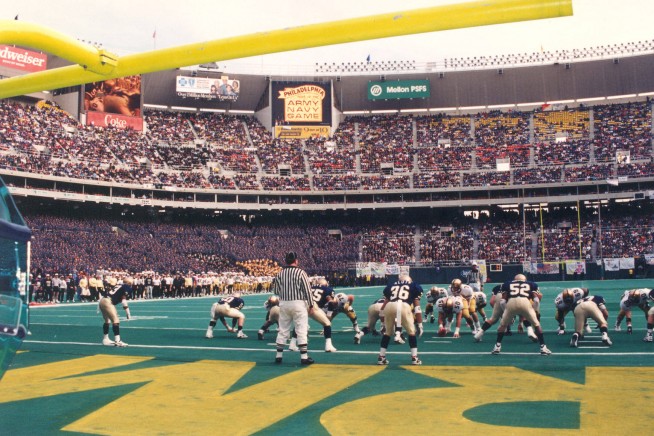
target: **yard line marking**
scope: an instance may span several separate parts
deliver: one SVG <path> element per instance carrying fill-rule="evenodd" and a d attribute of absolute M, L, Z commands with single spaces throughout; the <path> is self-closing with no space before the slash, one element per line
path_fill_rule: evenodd
<path fill-rule="evenodd" d="M 181 346 L 165 345 L 156 345 L 134 344 L 130 343 L 127 349 L 132 348 L 161 349 L 190 349 L 201 350 L 234 351 L 241 352 L 245 351 L 262 352 L 275 352 L 275 349 L 261 348 L 248 348 L 201 346 L 179 345 Z M 554 358 L 554 356 L 567 356 L 576 357 L 589 355 L 604 356 L 650 356 L 654 355 L 654 351 L 650 352 L 613 352 L 597 353 L 593 352 L 589 353 L 561 352 L 553 353 L 550 358 Z M 59 342 L 55 341 L 26 340 L 25 343 L 31 343 L 57 345 L 75 345 L 107 347 L 98 342 L 79 342 L 63 341 Z M 490 351 L 476 352 L 421 351 L 419 355 L 450 355 L 454 356 L 463 355 L 491 355 Z M 362 354 L 379 355 L 379 350 L 368 351 L 360 350 L 340 350 L 333 354 Z M 532 356 L 539 355 L 538 352 L 503 352 L 499 355 L 524 356 Z M 387 354 L 406 355 L 408 351 L 388 351 Z M 316 349 L 310 349 L 310 353 L 326 353 L 324 350 Z M 601 347 L 596 348 L 607 349 Z"/>

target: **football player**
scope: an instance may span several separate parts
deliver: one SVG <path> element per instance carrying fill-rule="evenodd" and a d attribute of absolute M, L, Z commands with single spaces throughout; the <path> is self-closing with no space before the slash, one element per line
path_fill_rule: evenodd
<path fill-rule="evenodd" d="M 244 322 L 245 316 L 240 310 L 244 305 L 244 301 L 241 297 L 241 292 L 234 292 L 232 295 L 221 298 L 218 302 L 213 304 L 211 310 L 211 319 L 205 337 L 209 339 L 213 338 L 213 330 L 219 319 L 229 333 L 234 333 L 234 328 L 228 326 L 225 320 L 225 316 L 238 321 L 237 339 L 244 339 L 248 337 L 242 330 Z"/>
<path fill-rule="evenodd" d="M 645 336 L 643 339 L 644 342 L 654 342 L 653 332 L 654 324 L 654 306 L 648 310 L 647 317 L 647 331 Z M 648 295 L 650 300 L 654 300 L 654 289 L 651 289 Z"/>
<path fill-rule="evenodd" d="M 355 296 L 342 293 L 338 293 L 334 295 L 335 305 L 331 306 L 327 305 L 322 309 L 326 313 L 329 320 L 333 320 L 335 316 L 342 312 L 349 318 L 356 333 L 360 331 L 357 320 L 357 315 L 352 305 Z"/>
<path fill-rule="evenodd" d="M 268 299 L 264 304 L 264 308 L 267 310 L 266 319 L 264 323 L 258 332 L 258 340 L 264 340 L 264 335 L 273 324 L 278 324 L 280 308 L 279 310 L 279 297 L 276 295 L 271 295 Z"/>
<path fill-rule="evenodd" d="M 385 300 L 382 304 L 381 312 L 383 313 L 385 328 L 385 332 L 381 339 L 380 350 L 377 363 L 379 365 L 387 365 L 389 362 L 386 357 L 387 348 L 390 342 L 390 332 L 394 331 L 396 324 L 400 324 L 407 331 L 409 344 L 411 352 L 411 361 L 413 365 L 421 365 L 422 363 L 418 357 L 418 353 L 416 332 L 416 323 L 418 327 L 417 332 L 420 337 L 423 331 L 422 320 L 422 314 L 420 310 L 420 301 L 423 291 L 420 285 L 414 283 L 409 275 L 403 274 L 398 277 L 398 280 L 391 285 L 386 286 L 383 292 Z"/>
<path fill-rule="evenodd" d="M 309 314 L 309 318 L 313 319 L 323 326 L 323 334 L 325 338 L 325 352 L 334 352 L 338 350 L 332 344 L 332 327 L 331 319 L 334 313 L 338 310 L 339 304 L 334 295 L 334 292 L 325 278 L 321 278 L 316 285 L 312 286 L 311 290 L 313 299 L 314 310 Z M 292 337 L 290 349 L 295 344 Z M 354 317 L 356 323 L 356 313 Z"/>
<path fill-rule="evenodd" d="M 626 318 L 627 324 L 627 333 L 631 334 L 633 330 L 632 325 L 632 310 L 636 307 L 642 310 L 648 318 L 649 305 L 648 302 L 650 290 L 642 287 L 641 289 L 625 290 L 620 302 L 620 310 L 617 316 L 614 331 L 621 331 L 621 327 L 620 325 L 623 319 Z"/>
<path fill-rule="evenodd" d="M 480 327 L 477 325 L 480 323 L 475 324 L 475 321 L 471 314 L 475 312 L 476 308 L 476 301 L 473 299 L 474 289 L 468 285 L 462 283 L 461 279 L 454 279 L 451 283 L 449 290 L 450 295 L 462 297 L 463 306 L 462 315 L 466 322 L 474 334 Z"/>
<path fill-rule="evenodd" d="M 490 318 L 484 320 L 484 322 L 473 336 L 476 342 L 480 342 L 485 332 L 501 318 L 504 311 L 504 305 L 502 301 L 502 294 L 501 285 L 497 285 L 492 289 L 491 294 L 490 304 L 493 309 L 493 311 Z M 511 324 L 509 324 L 503 336 L 512 336 L 511 328 Z M 528 326 L 528 336 L 533 332 L 533 327 L 531 330 Z M 532 337 L 536 337 L 534 332 Z"/>
<path fill-rule="evenodd" d="M 427 295 L 427 302 L 424 313 L 423 319 L 426 319 L 429 315 L 429 322 L 434 324 L 435 320 L 434 311 L 434 306 L 439 299 L 443 298 L 448 296 L 448 291 L 444 288 L 433 286 Z"/>
<path fill-rule="evenodd" d="M 602 336 L 602 342 L 606 345 L 611 346 L 612 342 L 608 336 L 607 318 L 609 314 L 603 297 L 597 296 L 588 296 L 584 297 L 577 302 L 573 310 L 575 321 L 575 332 L 572 336 L 570 344 L 571 347 L 577 347 L 579 339 L 583 336 L 583 332 L 587 323 L 587 319 L 591 318 L 597 322 Z"/>
<path fill-rule="evenodd" d="M 360 344 L 362 337 L 370 332 L 373 336 L 377 336 L 380 334 L 375 328 L 377 321 L 380 320 L 380 310 L 386 298 L 380 298 L 370 305 L 368 309 L 368 321 L 367 325 L 362 328 L 359 332 L 355 334 L 354 341 L 355 344 Z M 382 324 L 382 334 L 385 330 Z"/>
<path fill-rule="evenodd" d="M 475 313 L 482 316 L 483 321 L 486 321 L 487 317 L 485 313 L 484 307 L 488 306 L 487 305 L 487 297 L 485 293 L 480 291 L 478 292 L 474 292 L 473 297 L 475 299 L 476 303 L 476 309 Z"/>
<path fill-rule="evenodd" d="M 126 347 L 128 344 L 122 341 L 120 335 L 119 317 L 117 313 L 116 306 L 121 305 L 125 311 L 128 321 L 131 317 L 127 301 L 127 297 L 131 289 L 131 279 L 127 278 L 120 284 L 116 283 L 111 287 L 104 288 L 98 303 L 98 308 L 102 315 L 104 320 L 103 329 L 103 345 L 109 346 Z M 114 336 L 114 341 L 109 339 L 109 325 L 112 324 L 112 329 Z"/>
<path fill-rule="evenodd" d="M 547 347 L 545 343 L 542 329 L 532 304 L 534 298 L 542 299 L 542 295 L 538 290 L 538 285 L 534 282 L 528 280 L 523 274 L 519 274 L 514 277 L 514 280 L 503 283 L 501 288 L 502 292 L 502 298 L 505 302 L 505 308 L 497 334 L 497 340 L 494 348 L 491 354 L 499 354 L 501 351 L 501 345 L 506 328 L 516 315 L 523 316 L 533 327 L 539 343 L 541 355 L 550 355 L 551 351 Z"/>
<path fill-rule="evenodd" d="M 445 326 L 455 320 L 456 322 L 453 338 L 460 338 L 460 329 L 463 309 L 464 305 L 461 296 L 449 296 L 439 299 L 436 303 L 438 314 L 438 336 L 442 337 L 447 334 L 447 330 Z"/>
<path fill-rule="evenodd" d="M 554 302 L 556 309 L 555 320 L 558 322 L 559 326 L 557 334 L 561 335 L 565 334 L 565 318 L 566 314 L 574 310 L 576 303 L 586 296 L 588 296 L 589 291 L 588 288 L 566 288 L 556 296 Z M 592 331 L 586 324 L 586 332 L 589 333 Z"/>

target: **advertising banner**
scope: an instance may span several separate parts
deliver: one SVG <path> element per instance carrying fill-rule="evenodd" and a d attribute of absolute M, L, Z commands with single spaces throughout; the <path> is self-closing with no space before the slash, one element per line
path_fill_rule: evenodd
<path fill-rule="evenodd" d="M 543 263 L 530 263 L 529 274 L 559 274 L 559 262 L 545 262 Z"/>
<path fill-rule="evenodd" d="M 586 270 L 585 262 L 583 261 L 567 260 L 565 262 L 566 270 L 566 274 L 568 275 L 581 274 L 585 274 Z"/>
<path fill-rule="evenodd" d="M 91 111 L 117 114 L 125 116 L 137 117 L 141 117 L 141 75 L 136 75 L 96 82 L 89 83 L 85 85 L 84 106 L 86 112 Z"/>
<path fill-rule="evenodd" d="M 114 127 L 124 129 L 130 128 L 136 131 L 143 131 L 143 118 L 139 117 L 131 117 L 115 114 L 90 111 L 86 115 L 86 124 L 101 127 Z"/>
<path fill-rule="evenodd" d="M 272 113 L 274 124 L 278 126 L 289 126 L 320 125 L 331 126 L 331 82 L 272 82 Z"/>
<path fill-rule="evenodd" d="M 426 98 L 430 97 L 430 84 L 429 80 L 399 80 L 397 81 L 383 81 L 369 82 L 367 88 L 368 100 L 406 99 L 409 98 Z"/>
<path fill-rule="evenodd" d="M 28 50 L 16 47 L 4 45 L 0 45 L 0 66 L 2 66 L 27 72 L 32 72 L 43 71 L 47 69 L 47 55 L 42 53 L 35 52 Z"/>
<path fill-rule="evenodd" d="M 636 268 L 635 267 L 635 262 L 634 258 L 620 258 L 620 269 L 622 269 L 627 270 Z"/>
<path fill-rule="evenodd" d="M 604 261 L 604 267 L 606 271 L 619 271 L 620 269 L 620 259 L 618 258 L 605 258 Z"/>
<path fill-rule="evenodd" d="M 195 77 L 189 76 L 176 76 L 176 94 L 181 97 L 200 98 L 209 100 L 228 101 L 234 102 L 238 99 L 240 92 L 240 81 L 226 76 L 222 76 L 218 78 Z"/>
<path fill-rule="evenodd" d="M 282 126 L 275 126 L 275 138 L 302 138 L 329 137 L 331 130 L 331 126 L 312 126 L 308 125 L 300 126 Z"/>

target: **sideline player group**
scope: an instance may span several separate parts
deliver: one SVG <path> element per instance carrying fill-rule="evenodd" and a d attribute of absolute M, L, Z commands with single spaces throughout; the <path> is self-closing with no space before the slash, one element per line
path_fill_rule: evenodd
<path fill-rule="evenodd" d="M 307 309 L 308 317 L 322 326 L 326 352 L 336 352 L 332 339 L 331 322 L 339 313 L 343 313 L 352 323 L 355 344 L 360 344 L 365 335 L 381 336 L 378 365 L 389 364 L 386 354 L 392 337 L 395 344 L 403 344 L 408 340 L 412 365 L 420 365 L 417 340 L 424 332 L 423 322 L 437 323 L 437 334 L 442 337 L 452 333 L 452 338 L 460 338 L 462 320 L 467 324 L 475 341 L 480 342 L 488 329 L 499 321 L 496 340 L 491 354 L 500 354 L 504 337 L 512 335 L 512 326 L 517 326 L 518 332 L 526 331 L 528 337 L 539 344 L 540 355 L 550 355 L 540 323 L 542 295 L 535 282 L 527 280 L 526 275 L 518 274 L 511 280 L 494 287 L 488 301 L 482 285 L 463 284 L 460 279 L 454 279 L 447 288 L 433 286 L 427 293 L 425 311 L 421 311 L 422 287 L 406 275 L 400 275 L 396 281 L 384 288 L 382 296 L 367 307 L 367 324 L 359 329 L 357 314 L 353 308 L 354 296 L 336 292 L 324 278 L 318 277 L 310 281 L 311 310 Z M 588 288 L 566 288 L 554 298 L 555 318 L 558 324 L 557 335 L 564 335 L 567 331 L 565 319 L 571 312 L 575 322 L 569 345 L 576 348 L 586 335 L 594 330 L 587 321 L 593 320 L 601 334 L 601 341 L 607 346 L 613 345 L 608 333 L 608 312 L 605 299 L 599 295 L 591 295 Z M 103 330 L 103 344 L 109 346 L 128 346 L 121 340 L 117 306 L 122 305 L 129 320 L 130 314 L 127 299 L 131 278 L 126 277 L 121 280 L 114 279 L 97 306 L 104 319 Z M 633 332 L 632 318 L 634 310 L 643 311 L 647 320 L 647 331 L 643 341 L 653 343 L 654 307 L 649 305 L 654 299 L 654 289 L 643 288 L 623 291 L 614 327 L 614 331 L 621 331 L 622 321 L 626 322 L 626 333 Z M 240 340 L 248 337 L 243 331 L 245 316 L 241 310 L 245 303 L 239 291 L 219 299 L 211 308 L 211 317 L 205 337 L 211 339 L 218 321 Z M 262 341 L 273 325 L 280 322 L 280 298 L 273 293 L 265 303 L 266 317 L 256 335 Z M 289 350 L 299 351 L 294 330 L 291 335 Z M 489 318 L 485 311 L 488 302 L 493 309 Z M 114 340 L 109 339 L 110 326 L 114 334 Z M 233 322 L 229 326 L 226 318 L 230 318 Z M 379 321 L 381 326 L 379 331 L 376 326 Z"/>

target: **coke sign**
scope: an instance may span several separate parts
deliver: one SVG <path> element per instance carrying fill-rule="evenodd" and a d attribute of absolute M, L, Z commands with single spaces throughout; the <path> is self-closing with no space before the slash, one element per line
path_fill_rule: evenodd
<path fill-rule="evenodd" d="M 116 114 L 88 111 L 86 115 L 86 124 L 101 127 L 113 127 L 123 129 L 130 128 L 137 131 L 143 131 L 143 118 L 139 117 L 130 117 Z"/>
<path fill-rule="evenodd" d="M 16 47 L 4 45 L 0 45 L 0 66 L 3 66 L 24 71 L 33 72 L 42 71 L 47 69 L 47 55 L 42 53 L 35 52 Z"/>

